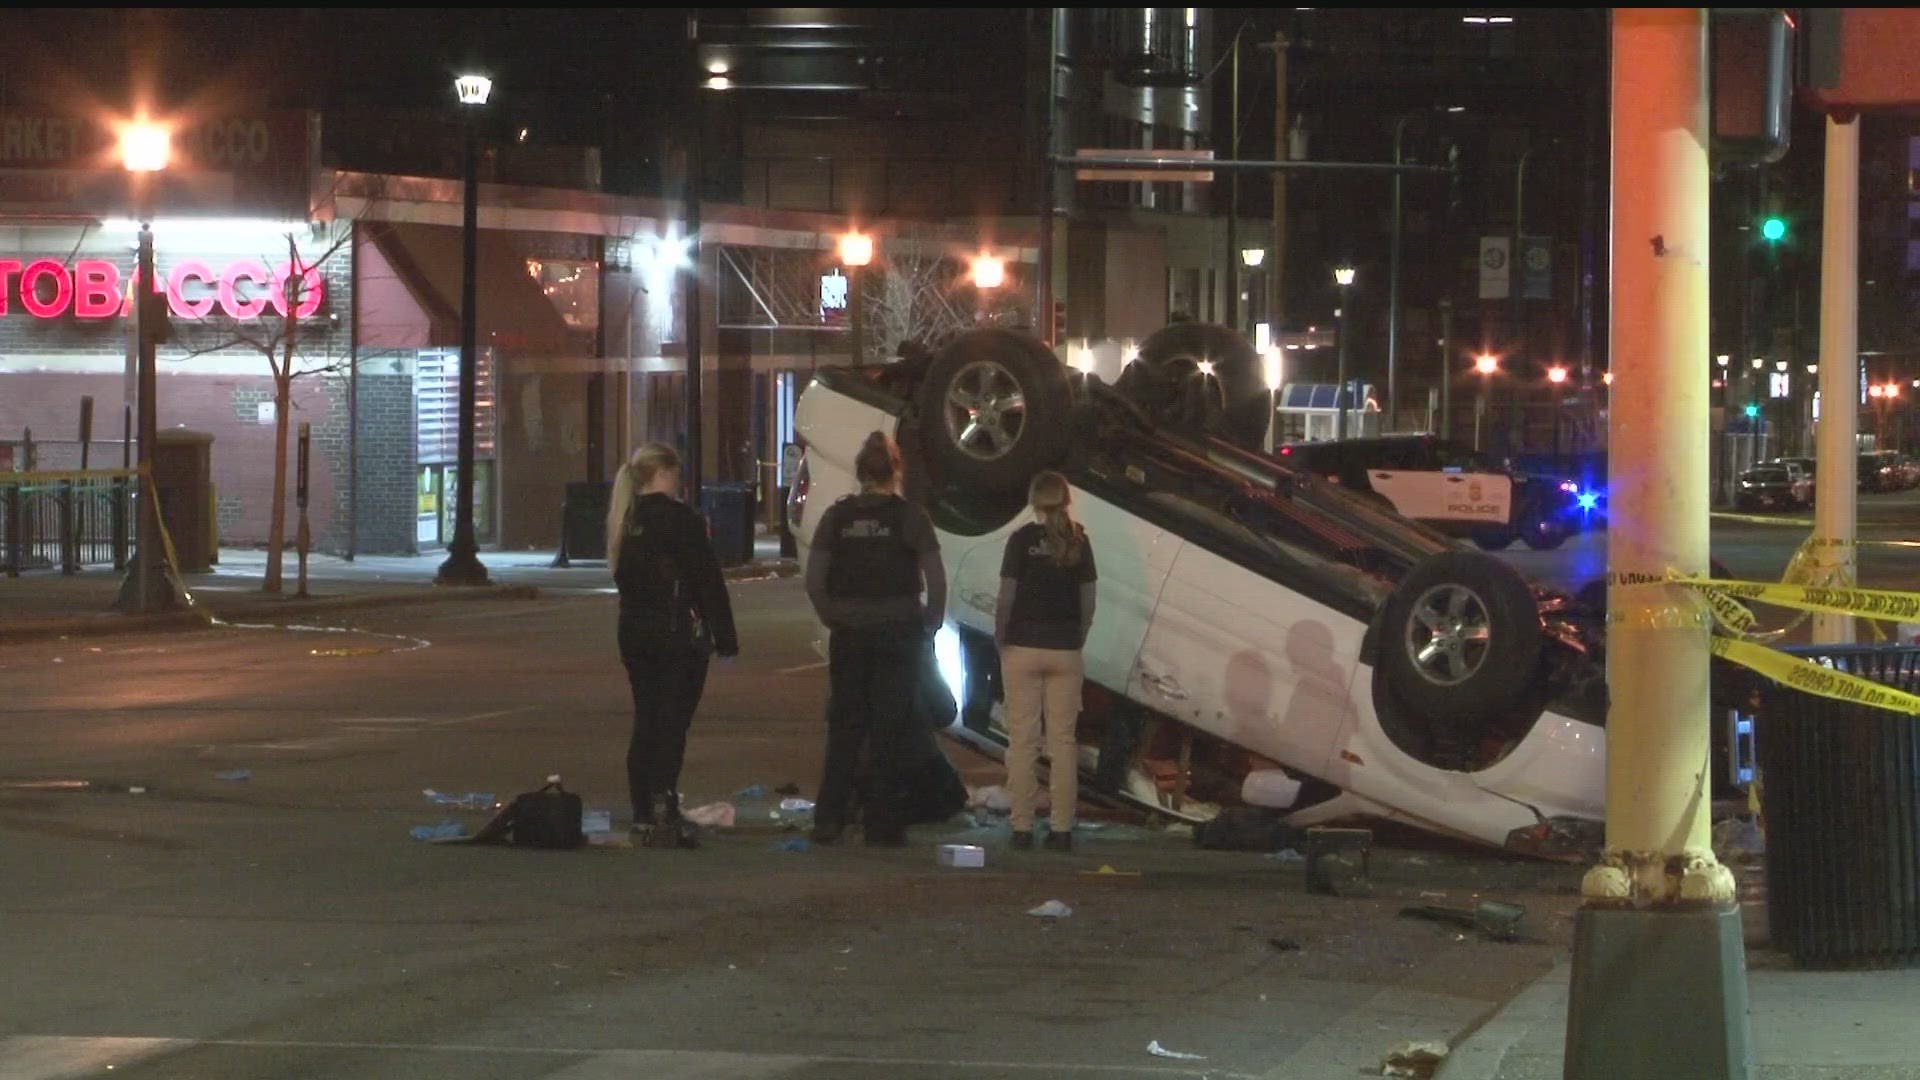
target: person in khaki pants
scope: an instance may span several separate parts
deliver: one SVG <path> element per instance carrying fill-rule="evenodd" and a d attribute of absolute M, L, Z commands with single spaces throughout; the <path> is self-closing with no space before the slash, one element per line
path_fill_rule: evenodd
<path fill-rule="evenodd" d="M 1013 532 L 1004 551 L 996 616 L 996 642 L 1000 651 L 1010 742 L 1006 760 L 1011 800 L 1012 847 L 1031 849 L 1038 789 L 1036 774 L 1043 729 L 1050 763 L 1051 827 L 1044 844 L 1048 850 L 1071 851 L 1077 799 L 1078 755 L 1075 730 L 1081 706 L 1083 676 L 1082 650 L 1094 615 L 1096 572 L 1089 538 L 1069 513 L 1070 489 L 1064 475 L 1047 470 L 1033 477 L 1028 499 L 1036 521 Z"/>

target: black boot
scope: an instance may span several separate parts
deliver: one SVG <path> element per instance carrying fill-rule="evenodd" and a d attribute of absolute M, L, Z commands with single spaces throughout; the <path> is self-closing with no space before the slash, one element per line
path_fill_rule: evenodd
<path fill-rule="evenodd" d="M 680 794 L 670 789 L 662 794 L 663 809 L 660 821 L 648 838 L 648 847 L 694 849 L 698 847 L 700 840 L 698 827 L 682 817 Z"/>
<path fill-rule="evenodd" d="M 637 792 L 633 794 L 633 813 L 630 833 L 643 842 L 649 837 L 656 827 L 654 800 L 650 793 Z"/>

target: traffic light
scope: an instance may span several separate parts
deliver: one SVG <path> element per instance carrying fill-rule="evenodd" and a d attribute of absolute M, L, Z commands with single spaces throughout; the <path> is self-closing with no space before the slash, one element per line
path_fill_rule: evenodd
<path fill-rule="evenodd" d="M 1744 407 L 1744 414 L 1747 418 L 1752 419 L 1757 418 L 1759 414 L 1759 407 L 1757 403 L 1749 402 Z"/>
<path fill-rule="evenodd" d="M 1785 218 L 1776 214 L 1765 217 L 1761 223 L 1760 229 L 1762 237 L 1770 244 L 1778 244 L 1786 238 L 1788 233 L 1788 224 Z"/>

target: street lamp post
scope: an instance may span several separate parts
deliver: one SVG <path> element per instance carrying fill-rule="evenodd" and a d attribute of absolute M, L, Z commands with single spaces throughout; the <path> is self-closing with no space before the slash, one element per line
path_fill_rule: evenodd
<path fill-rule="evenodd" d="M 838 258 L 847 271 L 849 280 L 848 313 L 853 363 L 858 367 L 865 364 L 865 323 L 864 280 L 866 268 L 872 261 L 875 251 L 874 238 L 857 230 L 842 235 L 838 240 L 837 249 Z"/>
<path fill-rule="evenodd" d="M 1439 434 L 1442 439 L 1449 439 L 1451 435 L 1451 399 L 1452 328 L 1453 306 L 1451 300 L 1444 299 L 1439 302 L 1441 322 L 1441 360 L 1439 368 L 1439 395 L 1440 401 Z"/>
<path fill-rule="evenodd" d="M 1491 380 L 1500 371 L 1498 358 L 1492 354 L 1482 353 L 1475 358 L 1475 371 L 1481 378 L 1478 396 L 1476 401 L 1473 446 L 1476 451 L 1482 450 L 1482 424 L 1488 410 L 1489 391 Z"/>
<path fill-rule="evenodd" d="M 1561 428 L 1562 390 L 1568 376 L 1568 370 L 1563 366 L 1557 364 L 1549 368 L 1547 374 L 1552 397 L 1551 435 L 1554 467 L 1556 472 L 1560 471 L 1561 461 Z"/>
<path fill-rule="evenodd" d="M 1347 408 L 1346 404 L 1348 344 L 1348 309 L 1350 305 L 1350 288 L 1356 279 L 1356 271 L 1351 265 L 1342 265 L 1334 270 L 1334 280 L 1340 291 L 1340 303 L 1337 322 L 1337 381 L 1335 397 L 1335 440 L 1345 439 Z"/>
<path fill-rule="evenodd" d="M 477 112 L 490 97 L 491 80 L 481 75 L 464 75 L 455 80 L 455 90 L 464 114 L 461 343 L 458 409 L 459 423 L 454 534 L 448 546 L 448 558 L 438 567 L 437 585 L 465 587 L 490 585 L 486 567 L 478 560 L 473 511 L 476 431 L 476 398 L 478 363 L 476 292 L 477 288 L 478 178 L 479 141 Z"/>
<path fill-rule="evenodd" d="M 187 603 L 170 566 L 162 557 L 162 531 L 154 472 L 157 447 L 157 344 L 164 331 L 164 293 L 153 290 L 156 277 L 153 233 L 151 227 L 154 177 L 166 168 L 170 154 L 170 131 L 164 126 L 142 120 L 127 125 L 121 132 L 121 157 L 132 187 L 139 228 L 132 306 L 137 346 L 138 485 L 136 558 L 116 600 L 115 609 L 131 615 L 175 610 Z"/>
<path fill-rule="evenodd" d="M 1236 329 L 1257 323 L 1263 315 L 1263 305 L 1256 304 L 1254 299 L 1260 295 L 1259 290 L 1252 288 L 1251 283 L 1257 279 L 1258 272 L 1263 265 L 1267 254 L 1266 249 L 1259 247 L 1249 247 L 1238 250 L 1239 261 L 1247 268 L 1248 301 L 1242 322 L 1235 325 Z"/>

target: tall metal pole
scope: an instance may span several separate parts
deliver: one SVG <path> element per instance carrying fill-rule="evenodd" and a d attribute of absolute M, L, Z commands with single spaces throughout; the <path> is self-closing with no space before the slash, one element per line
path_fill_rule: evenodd
<path fill-rule="evenodd" d="M 1392 202 L 1387 333 L 1387 384 L 1386 397 L 1388 430 L 1395 430 L 1397 423 L 1397 369 L 1401 249 L 1403 225 L 1403 174 L 1396 170 L 1392 176 Z M 1403 137 L 1406 123 L 1412 117 L 1403 114 L 1396 122 L 1394 136 L 1394 165 L 1402 165 Z"/>
<path fill-rule="evenodd" d="M 1452 377 L 1452 329 L 1453 307 L 1451 299 L 1444 299 L 1439 302 L 1441 322 L 1441 335 L 1439 377 L 1440 416 L 1438 433 L 1443 440 L 1451 437 L 1451 410 L 1450 393 Z"/>
<path fill-rule="evenodd" d="M 1510 357 L 1517 358 L 1526 352 L 1521 346 L 1525 313 L 1522 284 L 1523 278 L 1520 265 L 1524 240 L 1524 191 L 1525 169 L 1533 151 L 1529 146 L 1520 156 L 1516 169 L 1516 186 L 1513 241 L 1508 260 L 1509 292 L 1512 325 L 1511 329 L 1512 341 L 1508 351 Z"/>
<path fill-rule="evenodd" d="M 1055 248 L 1055 210 L 1058 170 L 1054 162 L 1057 119 L 1057 59 L 1059 44 L 1058 31 L 1060 8 L 1046 8 L 1047 27 L 1045 35 L 1044 96 L 1040 162 L 1042 167 L 1042 198 L 1038 255 L 1035 320 L 1041 339 L 1050 346 L 1057 347 L 1053 312 Z"/>
<path fill-rule="evenodd" d="M 1349 286 L 1342 285 L 1340 291 L 1340 305 L 1337 324 L 1337 381 L 1335 399 L 1336 414 L 1335 421 L 1335 440 L 1345 439 L 1348 404 L 1346 400 L 1348 372 L 1348 311 L 1350 304 Z"/>
<path fill-rule="evenodd" d="M 137 494 L 137 546 L 134 563 L 116 599 L 114 610 L 130 614 L 156 613 L 178 609 L 188 603 L 164 557 L 162 531 L 155 472 L 157 451 L 157 375 L 156 348 L 165 325 L 153 316 L 163 311 L 164 292 L 156 292 L 154 239 L 151 227 L 154 173 L 133 170 L 128 176 L 133 186 L 135 210 L 139 220 L 132 312 L 136 349 L 136 377 L 139 477 L 134 489 Z M 31 460 L 24 467 L 31 470 Z"/>
<path fill-rule="evenodd" d="M 1812 557 L 1818 582 L 1849 586 L 1856 581 L 1856 506 L 1859 369 L 1857 338 L 1858 306 L 1859 121 L 1853 117 L 1829 117 L 1826 121 L 1825 188 L 1823 206 L 1819 378 L 1821 410 L 1817 428 L 1816 483 Z M 1855 619 L 1849 615 L 1815 615 L 1813 641 L 1824 644 L 1851 644 L 1855 639 Z"/>
<path fill-rule="evenodd" d="M 684 270 L 685 305 L 684 326 L 686 365 L 685 396 L 686 427 L 685 496 L 690 506 L 702 506 L 704 416 L 702 339 L 703 323 L 700 271 L 703 256 L 701 241 L 702 221 L 699 178 L 701 167 L 698 139 L 696 134 L 684 154 L 684 196 L 683 215 L 686 231 L 687 264 Z"/>
<path fill-rule="evenodd" d="M 1268 260 L 1266 318 L 1272 328 L 1273 340 L 1279 340 L 1284 323 L 1284 283 L 1286 271 L 1287 245 L 1286 221 L 1288 182 L 1285 170 L 1272 173 L 1272 206 L 1273 226 Z M 1284 34 L 1276 34 L 1272 42 L 1265 46 L 1273 51 L 1275 64 L 1275 161 L 1292 160 L 1289 138 L 1288 105 L 1288 50 L 1290 43 Z"/>
<path fill-rule="evenodd" d="M 1244 330 L 1240 307 L 1241 261 L 1238 231 L 1238 214 L 1240 195 L 1240 173 L 1236 171 L 1230 175 L 1227 221 L 1227 277 L 1226 324 L 1237 331 Z M 1241 35 L 1245 28 L 1244 22 L 1231 41 L 1230 143 L 1232 158 L 1240 159 L 1240 53 Z"/>
<path fill-rule="evenodd" d="M 1688 1077 L 1745 1080 L 1751 1073 L 1743 937 L 1733 878 L 1712 852 L 1709 831 L 1709 675 L 1711 618 L 1704 602 L 1687 587 L 1661 583 L 1669 572 L 1705 575 L 1708 568 L 1709 179 L 1705 9 L 1615 9 L 1612 36 L 1612 370 L 1616 375 L 1609 430 L 1609 591 L 1606 851 L 1582 882 L 1585 903 L 1576 918 L 1564 1075 L 1569 1080 L 1672 1075 L 1679 1061 Z"/>
<path fill-rule="evenodd" d="M 447 558 L 437 570 L 436 585 L 465 587 L 490 585 L 486 568 L 478 559 L 473 513 L 476 428 L 476 398 L 478 367 L 477 321 L 477 263 L 479 142 L 477 106 L 463 106 L 465 125 L 463 173 L 461 338 L 455 523 Z"/>

